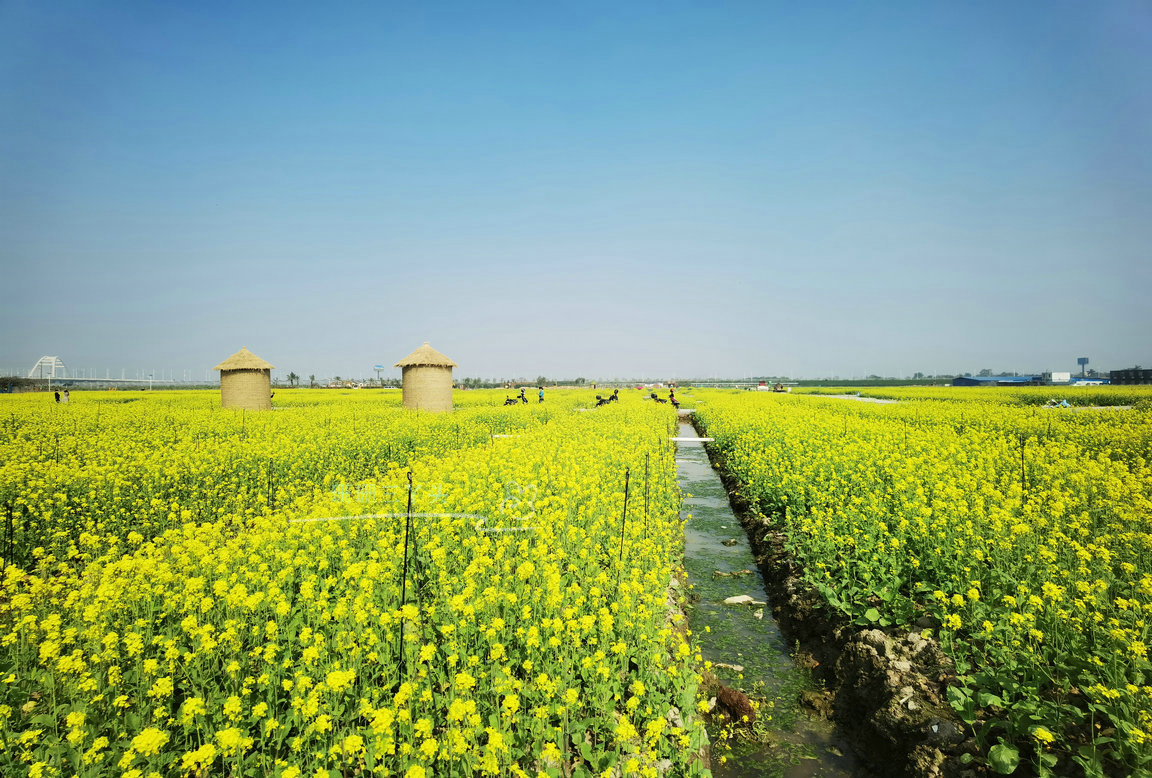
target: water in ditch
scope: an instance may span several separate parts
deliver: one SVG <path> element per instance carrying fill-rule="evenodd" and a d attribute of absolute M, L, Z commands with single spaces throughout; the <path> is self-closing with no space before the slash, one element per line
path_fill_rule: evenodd
<path fill-rule="evenodd" d="M 810 687 L 810 674 L 793 661 L 789 648 L 773 618 L 770 605 L 724 605 L 724 599 L 744 594 L 761 603 L 766 601 L 764 584 L 744 532 L 730 506 L 724 486 L 711 465 L 702 443 L 680 442 L 676 456 L 679 485 L 686 494 L 681 515 L 685 522 L 685 564 L 692 595 L 688 614 L 694 640 L 719 681 L 761 701 L 759 720 L 751 737 L 733 737 L 722 743 L 719 729 L 713 729 L 712 771 L 716 778 L 766 776 L 785 778 L 847 778 L 853 775 L 854 763 L 845 744 L 836 738 L 828 721 L 809 716 L 799 703 L 801 693 Z M 690 425 L 680 424 L 681 438 L 697 434 Z"/>

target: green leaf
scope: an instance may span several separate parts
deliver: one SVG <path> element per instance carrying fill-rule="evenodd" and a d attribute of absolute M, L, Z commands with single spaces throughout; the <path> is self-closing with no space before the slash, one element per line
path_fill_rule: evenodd
<path fill-rule="evenodd" d="M 590 763 L 592 759 L 592 747 L 590 743 L 584 742 L 580 744 L 579 749 L 581 755 L 585 761 Z"/>
<path fill-rule="evenodd" d="M 1018 751 L 1014 746 L 1002 743 L 998 743 L 989 750 L 989 762 L 991 767 L 997 774 L 1006 775 L 1013 773 L 1018 765 L 1020 760 Z"/>
<path fill-rule="evenodd" d="M 869 621 L 874 623 L 878 621 L 880 617 L 880 613 L 875 607 L 869 609 L 864 613 L 864 617 Z"/>
<path fill-rule="evenodd" d="M 974 723 L 975 719 L 975 704 L 968 691 L 957 687 L 949 687 L 947 693 L 950 704 L 964 722 L 970 725 Z"/>
<path fill-rule="evenodd" d="M 980 707 L 988 707 L 994 705 L 1000 707 L 1004 706 L 1003 700 L 999 696 L 986 692 L 979 692 L 977 698 L 978 703 Z"/>

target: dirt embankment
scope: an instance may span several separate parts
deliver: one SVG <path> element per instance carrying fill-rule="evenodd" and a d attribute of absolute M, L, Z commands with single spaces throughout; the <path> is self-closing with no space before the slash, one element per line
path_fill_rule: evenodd
<path fill-rule="evenodd" d="M 963 763 L 978 755 L 977 745 L 966 727 L 954 715 L 945 694 L 955 669 L 933 640 L 925 640 L 919 632 L 927 623 L 911 632 L 884 631 L 852 624 L 845 615 L 833 610 L 803 578 L 803 571 L 787 552 L 784 535 L 769 518 L 759 515 L 742 495 L 738 484 L 726 471 L 709 446 L 709 454 L 720 473 L 733 508 L 745 529 L 764 578 L 773 613 L 786 639 L 798 646 L 797 662 L 812 668 L 813 678 L 822 685 L 823 691 L 807 693 L 805 703 L 814 711 L 832 717 L 842 737 L 851 744 L 868 774 L 881 778 L 974 778 L 989 774 L 985 768 Z"/>

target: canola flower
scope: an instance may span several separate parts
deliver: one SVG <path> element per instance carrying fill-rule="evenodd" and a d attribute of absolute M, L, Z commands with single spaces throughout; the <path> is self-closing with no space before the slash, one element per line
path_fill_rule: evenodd
<path fill-rule="evenodd" d="M 949 389 L 883 390 L 904 401 L 884 406 L 829 398 L 696 390 L 697 417 L 715 441 L 713 450 L 761 514 L 786 532 L 788 547 L 827 602 L 862 626 L 905 627 L 927 612 L 941 624 L 938 636 L 961 676 L 949 697 L 962 718 L 974 724 L 978 706 L 991 724 L 978 733 L 987 745 L 1005 736 L 1033 752 L 1044 770 L 1053 759 L 1079 763 L 1091 774 L 1105 769 L 1131 775 L 1152 769 L 1152 664 L 1148 663 L 1149 615 L 1152 611 L 1152 464 L 1145 458 L 1152 442 L 1151 391 L 1125 386 L 1126 396 L 1138 398 L 1132 410 L 1041 410 L 1020 401 L 1029 394 Z M 1095 743 L 1095 749 L 1073 748 L 1081 737 Z"/>
<path fill-rule="evenodd" d="M 273 413 L 247 413 L 220 409 L 218 395 L 205 391 L 156 392 L 143 399 L 114 393 L 77 393 L 77 402 L 56 406 L 37 394 L 6 396 L 0 431 L 0 507 L 12 516 L 13 543 L 0 548 L 21 566 L 33 563 L 36 547 L 60 557 L 82 558 L 105 550 L 110 542 L 128 551 L 170 527 L 207 522 L 238 524 L 272 512 L 295 513 L 325 495 L 353 505 L 400 497 L 400 490 L 377 494 L 364 481 L 407 466 L 410 462 L 489 442 L 493 434 L 512 434 L 546 423 L 554 414 L 567 413 L 580 398 L 555 398 L 548 407 L 527 406 L 512 413 L 494 406 L 494 393 L 461 393 L 460 410 L 448 416 L 406 413 L 399 406 L 399 393 L 389 392 L 288 392 Z M 421 489 L 435 491 L 439 485 L 428 482 Z"/>
<path fill-rule="evenodd" d="M 547 407 L 500 408 L 500 392 L 463 394 L 458 412 L 436 417 L 373 404 L 371 395 L 289 393 L 281 411 L 243 415 L 213 407 L 202 392 L 161 393 L 128 403 L 76 393 L 66 410 L 12 397 L 2 485 L 5 500 L 17 505 L 18 543 L 0 581 L 0 770 L 4 775 L 259 774 L 290 776 L 356 772 L 386 775 L 593 775 L 622 769 L 633 775 L 702 775 L 703 724 L 693 715 L 698 679 L 686 637 L 666 608 L 670 576 L 683 551 L 669 411 L 627 395 L 619 405 L 584 413 L 591 392 L 550 392 Z M 414 514 L 407 555 L 404 540 L 408 471 L 413 475 Z M 632 489 L 625 516 L 624 471 L 628 468 Z"/>

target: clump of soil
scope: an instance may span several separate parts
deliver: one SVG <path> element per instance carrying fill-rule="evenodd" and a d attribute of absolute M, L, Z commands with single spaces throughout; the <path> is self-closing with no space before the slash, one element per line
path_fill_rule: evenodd
<path fill-rule="evenodd" d="M 750 730 L 756 721 L 757 715 L 751 700 L 744 692 L 726 685 L 719 680 L 714 673 L 706 670 L 702 672 L 702 681 L 698 690 L 704 698 L 710 697 L 710 707 L 706 715 L 708 720 L 722 724 L 727 723 L 736 728 Z"/>
<path fill-rule="evenodd" d="M 723 684 L 719 684 L 715 697 L 717 710 L 727 716 L 731 722 L 750 725 L 755 722 L 756 714 L 747 695 L 740 691 L 727 686 Z"/>
<path fill-rule="evenodd" d="M 946 688 L 955 671 L 936 643 L 915 632 L 884 631 L 856 626 L 843 614 L 830 608 L 804 579 L 803 572 L 786 550 L 784 534 L 767 518 L 755 512 L 739 492 L 739 485 L 720 467 L 733 509 L 744 526 L 762 572 L 774 616 L 785 638 L 798 645 L 797 662 L 810 669 L 823 690 L 804 693 L 802 703 L 818 715 L 831 715 L 842 737 L 852 745 L 861 764 L 879 778 L 972 778 L 988 774 L 985 768 L 961 762 L 961 756 L 977 754 L 976 744 L 947 703 Z"/>

